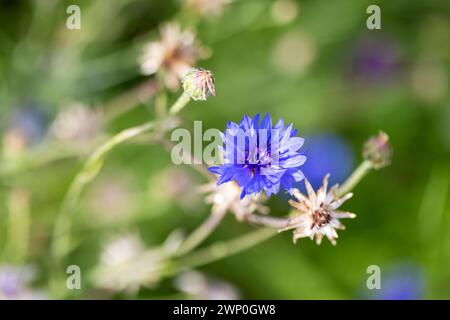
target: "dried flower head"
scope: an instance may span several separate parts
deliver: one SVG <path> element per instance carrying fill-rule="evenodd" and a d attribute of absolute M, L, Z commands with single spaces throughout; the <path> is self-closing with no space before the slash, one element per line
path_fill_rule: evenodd
<path fill-rule="evenodd" d="M 337 197 L 336 193 L 338 185 L 334 186 L 327 192 L 329 175 L 326 175 L 323 180 L 323 185 L 316 193 L 306 178 L 305 184 L 307 191 L 308 197 L 296 189 L 293 193 L 294 197 L 299 201 L 290 200 L 289 202 L 300 214 L 291 218 L 286 227 L 279 231 L 294 229 L 293 239 L 295 244 L 298 238 L 308 237 L 312 240 L 315 238 L 317 245 L 321 243 L 323 236 L 327 237 L 333 245 L 336 245 L 337 234 L 336 229 L 345 230 L 345 226 L 338 219 L 345 218 L 353 218 L 357 216 L 353 213 L 337 210 L 345 201 L 351 198 L 353 194 L 349 193 L 341 197 Z"/>
<path fill-rule="evenodd" d="M 204 101 L 211 95 L 215 96 L 215 88 L 213 76 L 212 72 L 208 70 L 202 69 L 200 68 L 198 69 L 195 68 L 188 72 L 185 76 L 182 81 L 184 91 L 194 100 L 199 100 Z"/>
<path fill-rule="evenodd" d="M 204 186 L 200 189 L 205 192 L 210 192 L 206 198 L 206 202 L 212 204 L 212 214 L 219 214 L 226 211 L 233 213 L 239 221 L 243 221 L 247 215 L 256 212 L 267 214 L 269 210 L 266 206 L 262 205 L 266 199 L 263 195 L 252 195 L 241 200 L 240 198 L 241 190 L 235 181 L 217 186 L 213 183 Z"/>
<path fill-rule="evenodd" d="M 86 143 L 94 138 L 101 133 L 102 119 L 100 112 L 89 108 L 81 103 L 75 102 L 67 105 L 57 116 L 50 128 L 52 135 L 56 138 L 62 141 L 78 143 Z"/>
<path fill-rule="evenodd" d="M 139 237 L 135 234 L 127 234 L 111 240 L 105 247 L 101 254 L 101 262 L 106 265 L 113 267 L 123 264 L 129 261 L 143 253 L 145 249 L 144 245 Z"/>
<path fill-rule="evenodd" d="M 180 80 L 189 72 L 199 59 L 208 57 L 207 50 L 196 41 L 194 32 L 188 31 L 181 31 L 179 24 L 164 24 L 160 30 L 160 40 L 151 42 L 144 47 L 144 51 L 140 59 L 141 72 L 145 75 L 159 74 L 165 86 L 174 91 L 178 89 Z"/>
<path fill-rule="evenodd" d="M 165 255 L 161 250 L 155 249 L 146 249 L 138 236 L 134 234 L 128 234 L 115 239 L 107 245 L 101 255 L 100 262 L 94 271 L 93 278 L 96 285 L 101 288 L 108 289 L 112 291 L 122 291 L 135 292 L 142 286 L 151 287 L 156 285 L 160 279 L 160 270 L 164 267 L 165 259 Z"/>
<path fill-rule="evenodd" d="M 385 132 L 380 131 L 377 135 L 370 138 L 365 144 L 363 148 L 363 155 L 364 159 L 371 162 L 372 166 L 376 169 L 380 169 L 387 166 L 391 163 L 392 153 L 392 148 L 389 142 L 389 137 Z"/>

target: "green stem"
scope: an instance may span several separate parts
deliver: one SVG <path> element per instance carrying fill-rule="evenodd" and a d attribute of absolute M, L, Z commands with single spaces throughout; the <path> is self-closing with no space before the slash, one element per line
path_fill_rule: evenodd
<path fill-rule="evenodd" d="M 103 164 L 103 161 L 107 154 L 118 145 L 131 139 L 154 128 L 156 124 L 153 120 L 138 126 L 126 129 L 115 135 L 95 150 L 85 163 L 82 169 L 75 177 L 67 192 L 63 202 L 62 209 L 56 220 L 53 232 L 53 239 L 51 251 L 53 259 L 57 260 L 63 257 L 70 249 L 70 231 L 75 207 L 85 186 L 96 177 Z M 183 93 L 174 104 L 171 108 L 171 115 L 174 115 L 184 108 L 189 101 L 189 96 Z"/>
<path fill-rule="evenodd" d="M 193 232 L 187 237 L 178 250 L 175 254 L 177 256 L 182 256 L 188 253 L 194 249 L 199 245 L 213 232 L 223 219 L 228 211 L 222 210 L 221 212 L 211 213 L 207 219 Z"/>
<path fill-rule="evenodd" d="M 126 129 L 115 135 L 95 150 L 85 163 L 83 167 L 73 180 L 63 201 L 62 207 L 60 212 L 56 219 L 52 234 L 51 255 L 55 276 L 51 286 L 57 296 L 62 293 L 59 283 L 61 279 L 59 267 L 61 266 L 62 259 L 70 250 L 70 234 L 72 222 L 75 211 L 76 205 L 85 186 L 95 178 L 99 172 L 103 164 L 104 159 L 109 152 L 117 146 L 141 134 L 151 130 L 158 124 L 165 128 L 163 122 L 172 120 L 168 117 L 158 122 L 150 121 L 138 126 Z M 184 92 L 173 105 L 170 112 L 172 116 L 176 114 L 186 106 L 190 99 Z"/>
<path fill-rule="evenodd" d="M 373 167 L 373 166 L 370 161 L 364 160 L 347 179 L 339 188 L 337 191 L 337 196 L 340 197 L 351 191 L 361 180 Z"/>
<path fill-rule="evenodd" d="M 170 276 L 178 273 L 184 270 L 194 268 L 220 260 L 249 249 L 258 244 L 275 236 L 279 232 L 271 228 L 263 228 L 250 232 L 244 235 L 225 242 L 219 242 L 203 249 L 197 251 L 174 262 L 174 266 L 170 269 L 166 271 L 165 276 Z"/>
<path fill-rule="evenodd" d="M 152 78 L 137 86 L 105 103 L 105 104 L 101 106 L 101 110 L 103 110 L 103 116 L 104 122 L 110 122 L 122 115 L 128 112 L 134 108 L 149 100 L 151 97 L 155 96 L 159 88 L 157 82 Z"/>
<path fill-rule="evenodd" d="M 272 228 L 279 229 L 286 227 L 289 221 L 289 217 L 278 217 L 266 215 L 253 214 L 249 214 L 244 218 L 249 222 L 255 224 L 261 225 Z"/>
<path fill-rule="evenodd" d="M 183 93 L 172 106 L 169 111 L 170 116 L 171 115 L 174 115 L 180 112 L 187 104 L 190 100 L 190 98 L 188 94 L 184 92 Z"/>
<path fill-rule="evenodd" d="M 4 259 L 17 264 L 22 264 L 26 259 L 28 253 L 30 229 L 31 220 L 30 217 L 30 199 L 27 191 L 18 189 L 13 189 L 8 196 L 8 214 L 6 240 L 4 256 Z"/>
<path fill-rule="evenodd" d="M 36 150 L 27 150 L 24 154 L 20 154 L 18 157 L 2 159 L 0 166 L 0 178 L 7 180 L 9 177 L 29 171 L 38 169 L 54 162 L 58 161 L 82 156 L 86 154 L 86 148 L 66 148 L 59 143 L 47 143 L 42 145 Z"/>
<path fill-rule="evenodd" d="M 103 161 L 107 153 L 120 144 L 128 140 L 154 128 L 155 124 L 153 120 L 142 125 L 126 129 L 118 133 L 95 150 L 94 153 L 90 156 L 81 170 L 75 177 L 64 199 L 61 211 L 56 220 L 53 232 L 52 253 L 53 258 L 57 259 L 62 257 L 68 252 L 70 243 L 70 234 L 71 224 L 75 208 L 82 191 L 87 184 L 94 179 L 102 167 Z"/>
<path fill-rule="evenodd" d="M 197 251 L 175 260 L 171 266 L 162 274 L 165 276 L 171 276 L 187 269 L 195 268 L 201 266 L 223 259 L 235 254 L 239 253 L 275 236 L 278 232 L 277 230 L 283 227 L 287 224 L 289 218 L 263 216 L 255 214 L 249 214 L 246 220 L 249 222 L 267 226 L 265 227 L 228 241 L 215 243 L 206 248 Z M 341 196 L 353 189 L 356 185 L 373 167 L 369 161 L 363 161 L 338 190 L 338 196 Z M 184 244 L 177 255 L 182 255 L 187 253 L 204 239 L 212 230 L 210 218 L 193 233 Z"/>

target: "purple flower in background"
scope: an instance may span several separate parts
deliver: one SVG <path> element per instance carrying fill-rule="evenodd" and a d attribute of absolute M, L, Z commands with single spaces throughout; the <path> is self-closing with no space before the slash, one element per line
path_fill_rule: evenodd
<path fill-rule="evenodd" d="M 47 116 L 38 105 L 32 104 L 27 104 L 22 106 L 21 106 L 13 112 L 11 118 L 8 129 L 11 131 L 14 131 L 21 135 L 22 137 L 28 145 L 34 145 L 41 141 L 46 134 L 47 120 Z"/>
<path fill-rule="evenodd" d="M 375 298 L 375 299 L 388 300 L 416 300 L 424 298 L 425 284 L 425 279 L 424 274 L 421 269 L 420 269 L 414 265 L 408 264 L 402 264 L 394 267 L 388 274 L 386 278 L 381 280 L 381 288 Z"/>
<path fill-rule="evenodd" d="M 2 266 L 0 270 L 0 297 L 5 298 L 15 297 L 19 295 L 22 291 L 24 286 L 20 273 L 11 267 Z"/>
<path fill-rule="evenodd" d="M 45 295 L 28 287 L 28 284 L 33 280 L 34 276 L 34 272 L 32 268 L 28 267 L 18 267 L 10 265 L 0 265 L 0 300 L 23 300 L 21 299 L 29 300 L 36 300 L 44 299 Z"/>
<path fill-rule="evenodd" d="M 364 286 L 360 295 L 363 299 L 382 300 L 417 300 L 425 298 L 426 290 L 426 280 L 424 271 L 418 266 L 414 264 L 406 262 L 406 263 L 395 264 L 394 266 L 389 268 L 381 267 L 380 288 L 370 290 Z"/>
<path fill-rule="evenodd" d="M 224 143 L 223 153 L 224 159 L 224 164 L 209 168 L 210 171 L 219 175 L 218 185 L 234 180 L 242 188 L 241 199 L 250 194 L 256 194 L 264 190 L 268 196 L 279 193 L 281 187 L 291 193 L 295 182 L 301 181 L 304 176 L 300 168 L 306 160 L 306 157 L 298 152 L 303 144 L 304 138 L 296 137 L 297 131 L 291 124 L 286 127 L 282 118 L 273 127 L 270 115 L 266 114 L 260 123 L 260 115 L 256 114 L 253 119 L 246 115 L 242 119 L 240 123 L 228 122 L 226 130 L 222 136 Z"/>
<path fill-rule="evenodd" d="M 304 153 L 309 159 L 302 168 L 304 174 L 312 185 L 316 190 L 321 186 L 324 176 L 329 173 L 331 176 L 330 184 L 341 183 L 349 174 L 352 169 L 354 161 L 353 151 L 346 141 L 337 135 L 325 133 L 307 137 L 304 149 Z M 304 187 L 302 183 L 299 189 L 304 190 Z"/>
<path fill-rule="evenodd" d="M 357 42 L 351 55 L 351 75 L 359 80 L 375 82 L 389 79 L 397 73 L 400 63 L 398 47 L 395 42 L 387 38 L 379 37 L 374 38 L 365 38 Z"/>

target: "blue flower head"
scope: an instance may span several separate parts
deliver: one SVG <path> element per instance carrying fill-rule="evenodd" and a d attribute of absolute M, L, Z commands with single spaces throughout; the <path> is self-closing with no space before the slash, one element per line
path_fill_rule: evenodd
<path fill-rule="evenodd" d="M 304 176 L 300 168 L 307 158 L 298 152 L 303 144 L 304 138 L 296 137 L 297 131 L 292 124 L 286 126 L 281 118 L 273 127 L 270 115 L 266 114 L 260 122 L 260 115 L 256 114 L 253 119 L 246 115 L 242 119 L 240 123 L 228 122 L 227 127 L 222 136 L 224 144 L 222 150 L 225 164 L 208 168 L 212 172 L 219 175 L 217 185 L 234 180 L 242 188 L 241 199 L 250 194 L 256 194 L 264 190 L 268 196 L 279 193 L 280 187 L 292 193 L 294 183 L 302 180 Z"/>

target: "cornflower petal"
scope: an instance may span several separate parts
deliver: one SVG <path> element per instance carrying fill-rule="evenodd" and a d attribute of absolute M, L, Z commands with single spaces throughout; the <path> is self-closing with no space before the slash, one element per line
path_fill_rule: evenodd
<path fill-rule="evenodd" d="M 303 146 L 304 138 L 295 137 L 297 130 L 293 129 L 293 125 L 284 126 L 284 122 L 281 118 L 274 127 L 269 113 L 262 118 L 257 114 L 252 118 L 245 114 L 239 124 L 232 122 L 227 122 L 226 129 L 222 136 L 224 145 L 224 164 L 210 168 L 211 172 L 219 175 L 218 183 L 222 184 L 231 181 L 236 181 L 238 185 L 242 189 L 241 198 L 251 194 L 257 194 L 264 190 L 268 196 L 279 193 L 282 188 L 292 193 L 294 183 L 302 180 L 304 176 L 300 169 L 307 158 L 298 151 Z"/>

